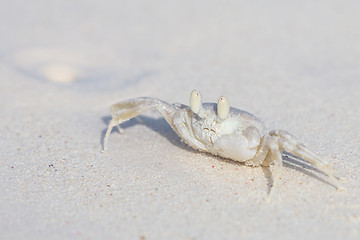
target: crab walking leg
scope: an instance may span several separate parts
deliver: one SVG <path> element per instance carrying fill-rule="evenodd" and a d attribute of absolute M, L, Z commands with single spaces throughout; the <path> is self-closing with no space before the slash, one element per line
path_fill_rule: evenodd
<path fill-rule="evenodd" d="M 287 151 L 291 153 L 304 159 L 315 166 L 329 176 L 329 177 L 337 188 L 340 190 L 342 188 L 339 183 L 339 180 L 335 171 L 327 162 L 322 160 L 315 155 L 315 154 L 310 151 L 303 145 L 297 145 L 296 149 L 295 147 L 290 144 L 292 143 L 287 142 L 287 140 L 281 139 L 281 143 Z"/>
<path fill-rule="evenodd" d="M 339 183 L 337 174 L 334 169 L 330 166 L 328 162 L 319 158 L 316 154 L 312 152 L 306 147 L 302 144 L 297 141 L 297 139 L 290 134 L 285 131 L 281 130 L 277 130 L 272 132 L 275 136 L 275 133 L 279 138 L 279 143 L 283 146 L 285 150 L 293 154 L 302 158 L 315 166 L 328 175 L 338 189 L 342 189 L 342 188 Z"/>
<path fill-rule="evenodd" d="M 103 144 L 103 152 L 106 152 L 107 150 L 107 146 L 108 138 L 114 126 L 117 125 L 114 120 L 115 119 L 112 119 L 109 124 L 106 132 L 104 137 Z M 120 128 L 119 132 L 120 130 L 120 134 L 121 133 L 124 131 Z"/>
<path fill-rule="evenodd" d="M 273 187 L 277 183 L 281 175 L 283 165 L 282 154 L 282 149 L 279 148 L 279 143 L 278 145 L 276 137 L 268 136 L 266 138 L 270 150 L 271 158 L 274 163 L 275 169 L 274 168 L 273 181 Z"/>
<path fill-rule="evenodd" d="M 104 153 L 107 149 L 107 145 L 108 139 L 113 127 L 117 126 L 120 132 L 124 131 L 119 127 L 119 123 L 120 124 L 150 110 L 154 109 L 161 113 L 170 125 L 172 125 L 172 119 L 177 109 L 175 106 L 168 103 L 164 101 L 158 99 L 145 97 L 133 99 L 128 100 L 115 104 L 110 107 L 111 111 L 112 119 L 109 124 L 104 138 Z"/>
<path fill-rule="evenodd" d="M 338 177 L 336 172 L 335 171 L 330 165 L 328 162 L 320 158 L 314 153 L 307 148 L 306 146 L 301 143 L 299 143 L 297 139 L 289 133 L 283 130 L 277 130 L 275 131 L 271 131 L 270 135 L 271 134 L 278 136 L 282 139 L 281 143 L 286 150 L 295 155 L 297 155 L 301 157 L 306 160 L 320 169 L 330 177 Z"/>

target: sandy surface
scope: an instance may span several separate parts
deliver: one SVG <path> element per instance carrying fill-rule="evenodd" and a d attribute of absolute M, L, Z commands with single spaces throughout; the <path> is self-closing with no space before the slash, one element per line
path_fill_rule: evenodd
<path fill-rule="evenodd" d="M 360 30 L 359 1 L 303 1 L 290 4 L 286 1 L 201 1 L 0 1 L 0 239 L 301 239 L 360 239 L 360 139 Z M 346 178 L 344 192 L 339 192 L 327 182 L 326 176 L 286 156 L 282 177 L 271 200 L 266 201 L 269 179 L 266 169 L 249 167 L 195 151 L 184 145 L 163 119 L 154 111 L 122 125 L 126 132 L 121 136 L 116 130 L 110 135 L 108 153 L 101 154 L 101 141 L 110 118 L 108 107 L 119 100 L 141 96 L 158 97 L 170 102 L 188 103 L 189 93 L 195 88 L 201 91 L 206 101 L 216 101 L 220 95 L 228 96 L 232 105 L 253 113 L 262 119 L 269 129 L 280 128 L 290 131 L 320 156 L 329 161 L 340 175 Z"/>

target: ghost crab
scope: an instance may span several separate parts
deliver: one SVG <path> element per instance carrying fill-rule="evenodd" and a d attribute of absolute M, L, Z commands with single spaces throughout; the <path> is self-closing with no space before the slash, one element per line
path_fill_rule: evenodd
<path fill-rule="evenodd" d="M 218 103 L 202 103 L 202 96 L 198 91 L 192 90 L 190 97 L 190 107 L 182 104 L 171 104 L 156 98 L 143 97 L 122 101 L 111 106 L 111 111 L 112 119 L 109 124 L 104 139 L 104 151 L 106 151 L 108 139 L 111 131 L 116 126 L 122 134 L 123 130 L 118 125 L 145 112 L 154 109 L 158 111 L 166 120 L 183 141 L 193 148 L 202 152 L 206 152 L 236 161 L 241 162 L 249 166 L 263 166 L 267 167 L 274 164 L 276 170 L 273 174 L 273 185 L 279 176 L 283 165 L 282 154 L 284 150 L 305 160 L 315 166 L 329 176 L 335 186 L 339 189 L 338 178 L 334 170 L 327 161 L 321 159 L 301 143 L 291 134 L 283 130 L 272 130 L 267 132 L 263 123 L 255 116 L 245 111 L 230 106 L 228 98 L 223 96 L 219 98 Z"/>

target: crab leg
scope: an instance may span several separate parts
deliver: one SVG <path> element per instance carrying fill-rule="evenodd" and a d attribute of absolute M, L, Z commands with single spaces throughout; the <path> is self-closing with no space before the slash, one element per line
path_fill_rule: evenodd
<path fill-rule="evenodd" d="M 273 181 L 272 188 L 277 183 L 280 177 L 283 165 L 282 154 L 282 149 L 276 141 L 276 139 L 275 138 L 271 136 L 268 136 L 265 138 L 268 144 L 270 151 L 272 161 L 273 160 L 275 168 L 274 171 L 275 169 L 273 176 Z"/>
<path fill-rule="evenodd" d="M 337 174 L 334 169 L 330 166 L 328 162 L 319 158 L 316 154 L 312 152 L 306 147 L 302 144 L 298 142 L 296 138 L 287 132 L 283 130 L 274 130 L 269 133 L 272 136 L 276 137 L 280 145 L 284 147 L 285 150 L 293 154 L 302 158 L 310 163 L 314 165 L 326 174 L 331 178 L 338 189 L 340 188 L 339 184 L 338 183 L 338 178 Z"/>
<path fill-rule="evenodd" d="M 115 104 L 110 107 L 111 111 L 112 119 L 109 124 L 104 138 L 104 147 L 103 151 L 105 152 L 107 150 L 107 146 L 108 138 L 113 128 L 113 127 L 117 126 L 120 132 L 124 132 L 118 125 L 122 123 L 150 110 L 154 109 L 161 113 L 166 120 L 170 123 L 177 109 L 176 107 L 164 101 L 158 99 L 145 97 L 140 98 L 132 99 L 120 102 Z"/>

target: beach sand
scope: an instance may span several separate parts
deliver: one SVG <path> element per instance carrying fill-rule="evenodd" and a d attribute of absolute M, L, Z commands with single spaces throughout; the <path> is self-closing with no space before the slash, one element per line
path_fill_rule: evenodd
<path fill-rule="evenodd" d="M 360 239 L 360 107 L 360 21 L 358 1 L 304 1 L 293 3 L 285 1 L 131 1 L 1 1 L 0 22 L 0 239 Z M 344 191 L 337 191 L 325 175 L 300 160 L 284 155 L 284 166 L 281 177 L 269 201 L 270 171 L 263 167 L 254 168 L 193 150 L 184 144 L 158 112 L 150 112 L 123 124 L 124 135 L 113 129 L 106 154 L 101 152 L 103 137 L 110 119 L 109 105 L 125 99 L 146 96 L 188 104 L 190 91 L 194 89 L 201 91 L 205 102 L 216 102 L 220 95 L 228 96 L 232 106 L 251 112 L 264 121 L 268 129 L 285 129 L 296 136 L 322 158 L 328 161 L 343 178 Z"/>

